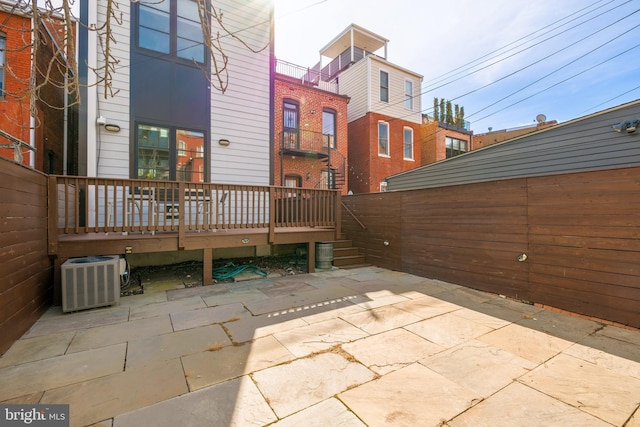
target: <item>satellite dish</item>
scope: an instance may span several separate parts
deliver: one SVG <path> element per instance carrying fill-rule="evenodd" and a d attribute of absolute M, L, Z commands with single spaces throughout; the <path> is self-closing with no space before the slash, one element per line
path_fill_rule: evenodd
<path fill-rule="evenodd" d="M 543 114 L 538 114 L 536 117 L 536 122 L 537 120 L 538 124 L 541 124 L 546 122 L 546 116 Z"/>

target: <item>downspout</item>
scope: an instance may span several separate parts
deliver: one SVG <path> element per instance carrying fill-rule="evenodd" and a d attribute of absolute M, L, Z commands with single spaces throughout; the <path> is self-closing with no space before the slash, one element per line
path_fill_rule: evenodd
<path fill-rule="evenodd" d="M 63 175 L 67 175 L 68 171 L 67 169 L 68 153 L 68 95 L 68 75 L 69 69 L 68 58 L 67 61 L 67 69 L 65 73 L 64 80 L 64 106 L 63 133 Z"/>
<path fill-rule="evenodd" d="M 98 172 L 97 155 L 97 127 L 96 123 L 97 115 L 97 77 L 95 72 L 88 72 L 97 68 L 97 35 L 96 28 L 98 28 L 98 8 L 97 1 L 88 1 L 88 17 L 89 30 L 87 36 L 87 48 L 88 46 L 87 59 L 88 68 L 87 77 L 87 123 L 87 176 L 92 177 L 96 177 Z"/>
<path fill-rule="evenodd" d="M 36 136 L 35 127 L 36 123 L 35 116 L 37 113 L 35 96 L 35 92 L 32 91 L 30 97 L 30 105 L 29 112 L 30 110 L 29 128 L 30 126 L 29 135 L 29 143 L 31 147 L 36 148 Z M 31 56 L 32 65 L 31 66 L 32 73 L 31 78 L 31 88 L 35 88 L 37 83 L 36 77 L 35 54 L 35 50 Z M 32 15 L 31 22 L 32 28 L 31 35 L 32 39 L 31 42 L 31 46 L 35 46 L 35 32 L 36 30 L 35 19 Z M 32 150 L 29 154 L 29 164 L 31 168 L 35 168 L 35 155 L 36 151 Z M 45 145 L 43 143 L 42 152 Z"/>

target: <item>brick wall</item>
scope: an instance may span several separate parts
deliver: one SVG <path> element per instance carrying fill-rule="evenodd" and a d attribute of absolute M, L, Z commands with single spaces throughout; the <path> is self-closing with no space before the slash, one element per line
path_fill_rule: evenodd
<path fill-rule="evenodd" d="M 421 125 L 371 112 L 363 117 L 354 121 L 349 124 L 349 154 L 350 164 L 349 175 L 351 190 L 355 193 L 378 192 L 382 181 L 388 176 L 403 172 L 412 169 L 421 165 Z M 378 155 L 378 121 L 386 121 L 389 125 L 389 148 L 391 154 L 387 157 Z M 404 139 L 403 135 L 405 126 L 413 129 L 414 137 L 414 160 L 404 160 Z"/>
<path fill-rule="evenodd" d="M 471 149 L 476 149 L 476 136 L 443 127 L 438 122 L 422 123 L 421 134 L 422 132 L 422 142 L 420 147 L 421 155 L 421 165 L 425 165 L 446 159 L 446 137 L 450 137 L 466 141 L 470 144 Z"/>

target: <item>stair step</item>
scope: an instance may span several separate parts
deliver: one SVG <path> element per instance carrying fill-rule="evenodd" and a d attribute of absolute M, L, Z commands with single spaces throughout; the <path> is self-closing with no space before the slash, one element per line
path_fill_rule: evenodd
<path fill-rule="evenodd" d="M 347 247 L 335 247 L 335 245 L 333 249 L 334 257 L 338 256 L 339 257 L 344 256 L 361 255 L 361 251 L 360 248 L 354 247 L 353 246 Z"/>
<path fill-rule="evenodd" d="M 347 248 L 352 247 L 353 243 L 352 241 L 347 239 L 342 239 L 344 240 L 337 240 L 330 242 L 334 245 L 333 246 L 334 249 L 339 248 Z"/>
<path fill-rule="evenodd" d="M 350 265 L 355 264 L 361 264 L 365 263 L 365 256 L 361 254 L 362 255 L 355 255 L 343 256 L 335 257 L 334 255 L 333 265 L 338 267 Z"/>
<path fill-rule="evenodd" d="M 338 268 L 345 270 L 354 269 L 356 268 L 371 267 L 371 264 L 363 263 L 361 264 L 352 264 L 341 266 Z"/>

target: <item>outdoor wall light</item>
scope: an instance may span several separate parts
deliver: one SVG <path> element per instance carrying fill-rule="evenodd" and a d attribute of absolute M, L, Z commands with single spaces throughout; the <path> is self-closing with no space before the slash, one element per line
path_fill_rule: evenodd
<path fill-rule="evenodd" d="M 227 139 L 219 139 L 218 141 L 219 145 L 223 146 L 227 146 L 230 145 L 230 141 Z"/>
<path fill-rule="evenodd" d="M 119 125 L 115 124 L 105 124 L 104 126 L 105 130 L 109 131 L 110 132 L 119 132 L 121 129 Z"/>
<path fill-rule="evenodd" d="M 631 134 L 635 133 L 640 126 L 640 118 L 626 120 L 612 126 L 613 130 L 620 133 L 626 133 Z"/>

